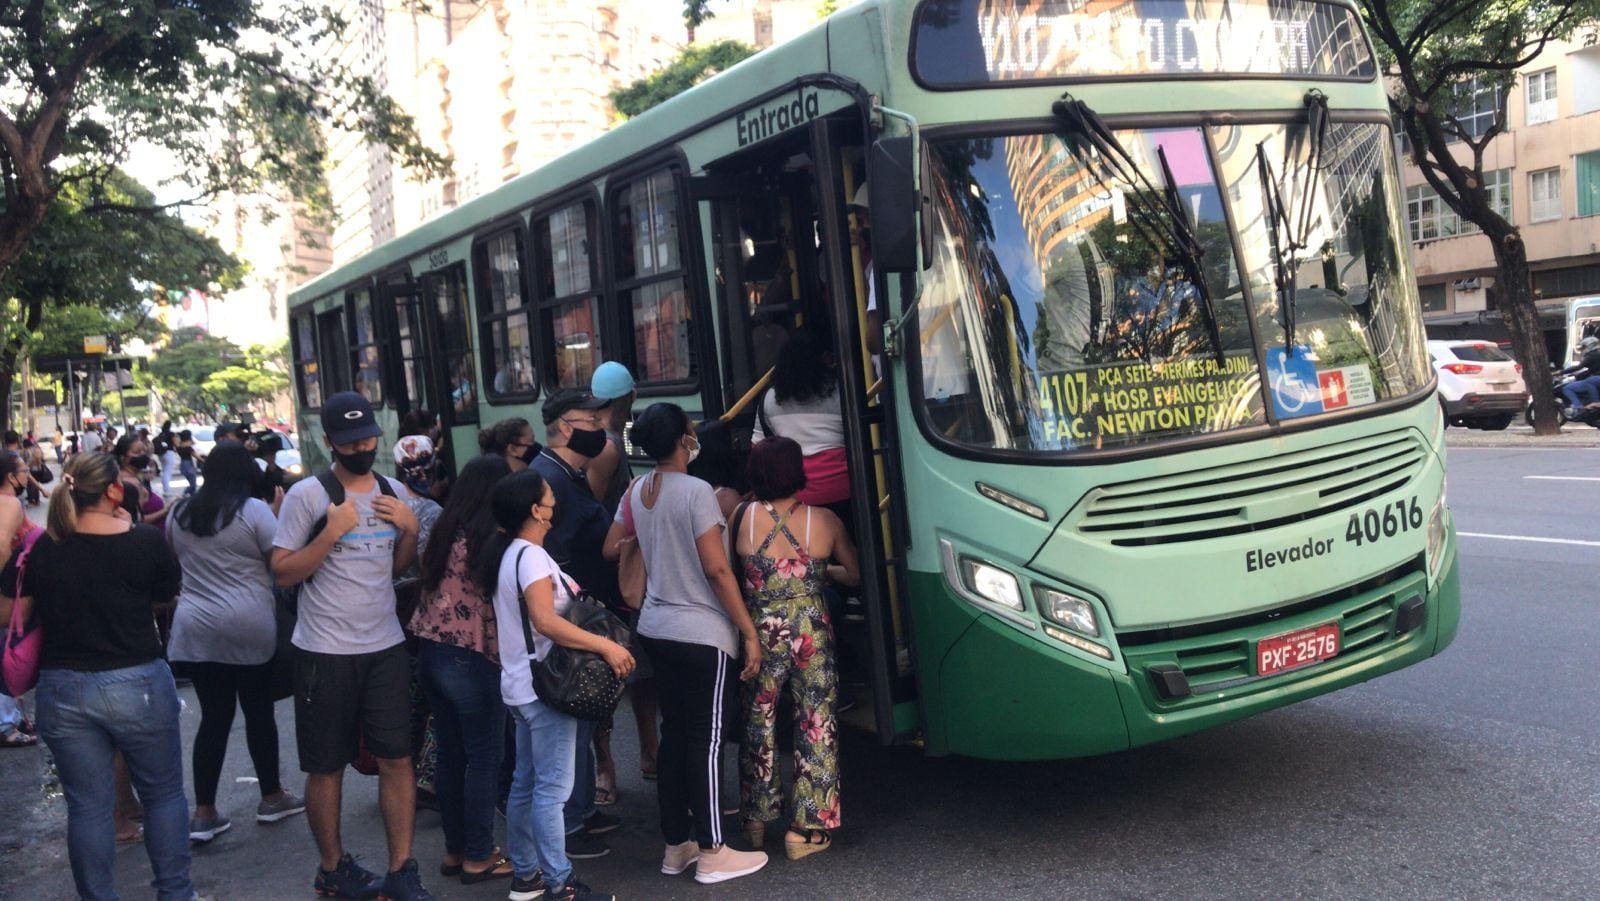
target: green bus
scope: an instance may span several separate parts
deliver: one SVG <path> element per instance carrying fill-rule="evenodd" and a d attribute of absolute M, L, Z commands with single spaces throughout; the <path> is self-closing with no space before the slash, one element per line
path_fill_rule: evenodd
<path fill-rule="evenodd" d="M 1396 151 L 1376 54 L 1346 0 L 865 0 L 571 152 L 325 274 L 292 295 L 290 329 L 307 469 L 326 463 L 315 410 L 332 390 L 364 390 L 391 427 L 410 409 L 438 411 L 453 461 L 474 452 L 477 427 L 507 416 L 534 418 L 542 392 L 586 382 L 599 361 L 620 359 L 639 377 L 642 405 L 664 399 L 726 426 L 746 449 L 754 406 L 781 343 L 799 327 L 824 331 L 838 358 L 858 543 L 864 546 L 864 621 L 835 624 L 861 658 L 861 721 L 884 742 L 917 742 L 930 754 L 1030 760 L 1094 755 L 1173 737 L 1352 685 L 1426 659 L 1453 640 L 1460 615 L 1454 531 L 1444 499 L 1443 432 L 1406 236 Z"/>

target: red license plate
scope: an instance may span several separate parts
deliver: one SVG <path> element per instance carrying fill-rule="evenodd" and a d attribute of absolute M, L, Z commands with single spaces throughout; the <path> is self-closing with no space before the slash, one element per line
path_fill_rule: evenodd
<path fill-rule="evenodd" d="M 1337 623 L 1329 623 L 1259 640 L 1256 645 L 1257 675 L 1268 676 L 1326 660 L 1337 655 L 1340 649 L 1340 631 Z"/>

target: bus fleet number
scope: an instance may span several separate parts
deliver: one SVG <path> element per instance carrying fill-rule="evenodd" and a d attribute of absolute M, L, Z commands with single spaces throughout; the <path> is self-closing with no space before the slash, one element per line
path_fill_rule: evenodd
<path fill-rule="evenodd" d="M 1402 499 L 1378 508 L 1370 508 L 1362 512 L 1352 513 L 1347 525 L 1345 539 L 1359 546 L 1367 542 L 1375 543 L 1381 539 L 1394 537 L 1401 533 L 1421 530 L 1424 522 L 1424 516 L 1416 497 L 1407 500 Z"/>

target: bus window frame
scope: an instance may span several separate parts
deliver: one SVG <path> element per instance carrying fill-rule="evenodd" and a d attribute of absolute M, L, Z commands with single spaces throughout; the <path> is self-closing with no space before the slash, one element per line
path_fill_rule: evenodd
<path fill-rule="evenodd" d="M 530 244 L 531 228 L 519 213 L 494 220 L 474 235 L 471 247 L 472 304 L 475 323 L 481 403 L 491 406 L 532 402 L 540 396 L 543 383 L 539 333 L 535 317 L 536 305 L 533 301 Z M 523 317 L 529 339 L 530 361 L 535 377 L 531 390 L 497 393 L 493 391 L 492 359 L 494 350 L 493 329 L 497 323 L 506 322 L 519 315 Z M 487 307 L 491 300 L 488 272 L 488 243 L 509 233 L 516 241 L 515 256 L 518 264 L 521 301 L 515 308 L 509 306 L 501 313 L 488 312 Z"/>
<path fill-rule="evenodd" d="M 317 380 L 318 392 L 322 393 L 321 375 L 323 366 L 318 356 L 317 339 L 317 314 L 314 300 L 302 305 L 289 313 L 290 362 L 296 400 L 300 409 L 306 411 L 320 411 L 325 395 L 319 398 L 319 403 L 312 405 L 306 400 L 303 368 L 308 364 L 314 369 L 309 375 Z M 304 361 L 300 356 L 302 346 L 295 320 L 304 320 L 309 324 L 310 340 L 309 357 Z"/>
<path fill-rule="evenodd" d="M 420 274 L 417 279 L 422 326 L 432 342 L 429 348 L 435 386 L 443 390 L 436 402 L 439 408 L 436 412 L 442 422 L 449 426 L 478 424 L 482 421 L 483 391 L 481 384 L 475 384 L 474 412 L 471 418 L 465 418 L 455 410 L 450 394 L 449 375 L 454 359 L 464 352 L 473 364 L 470 369 L 475 378 L 478 374 L 477 353 L 473 340 L 472 316 L 475 299 L 472 292 L 471 277 L 465 260 L 457 260 Z M 461 310 L 465 347 L 457 351 L 445 346 L 443 317 L 438 314 L 431 291 L 436 281 L 456 278 L 462 291 Z"/>
<path fill-rule="evenodd" d="M 910 18 L 905 70 L 920 90 L 941 93 L 982 90 L 1013 90 L 1042 87 L 1150 81 L 1222 81 L 1243 80 L 1252 81 L 1321 82 L 1353 84 L 1375 84 L 1383 73 L 1380 58 L 1358 9 L 1352 0 L 1300 0 L 1303 2 L 1342 7 L 1351 13 L 1360 29 L 1360 35 L 1372 61 L 1374 72 L 1370 77 L 1271 73 L 1230 73 L 1196 72 L 1061 76 L 1046 78 L 937 84 L 931 84 L 924 79 L 916 64 L 916 55 L 919 29 L 917 25 L 925 8 L 938 0 L 922 0 L 913 10 Z"/>
<path fill-rule="evenodd" d="M 669 396 L 700 393 L 709 413 L 712 404 L 721 409 L 721 397 L 710 398 L 704 387 L 717 384 L 717 373 L 707 373 L 707 364 L 715 367 L 719 356 L 714 347 L 707 351 L 708 332 L 715 333 L 715 320 L 710 312 L 700 237 L 702 233 L 698 202 L 692 198 L 688 158 L 680 146 L 673 146 L 660 153 L 642 157 L 628 165 L 605 173 L 605 264 L 607 296 L 611 301 L 614 327 L 618 336 L 629 337 L 633 331 L 631 305 L 624 303 L 624 293 L 654 283 L 682 277 L 695 328 L 690 344 L 694 376 L 688 379 L 645 381 L 640 378 L 634 345 L 631 339 L 614 359 L 625 359 L 638 381 L 636 390 L 640 396 Z M 672 176 L 679 210 L 680 267 L 672 273 L 622 279 L 617 274 L 618 255 L 622 250 L 614 245 L 618 198 L 627 187 L 665 170 Z"/>
<path fill-rule="evenodd" d="M 375 349 L 380 401 L 374 407 L 381 408 L 389 405 L 390 397 L 385 348 L 387 334 L 384 325 L 376 284 L 371 278 L 347 286 L 343 293 L 343 303 L 346 310 L 347 341 L 351 378 L 351 390 L 355 391 L 356 374 L 360 374 L 359 355 L 364 348 L 371 347 Z M 370 341 L 358 344 L 357 338 L 354 296 L 361 292 L 366 292 L 370 315 Z"/>
<path fill-rule="evenodd" d="M 342 291 L 333 295 L 337 300 L 335 304 L 326 310 L 314 312 L 314 328 L 313 339 L 315 343 L 320 383 L 324 400 L 333 394 L 353 389 L 354 376 L 349 367 L 350 362 L 348 302 L 347 295 Z M 345 346 L 341 351 L 331 352 L 325 345 L 325 319 L 336 315 L 340 318 L 336 329 L 329 333 L 335 334 L 344 341 Z M 343 370 L 345 385 L 329 384 L 339 370 L 328 364 L 330 360 L 335 361 Z"/>
<path fill-rule="evenodd" d="M 612 294 L 612 271 L 610 267 L 610 242 L 604 225 L 609 219 L 609 211 L 601 192 L 594 182 L 586 182 L 542 199 L 528 210 L 528 241 L 526 245 L 530 304 L 536 312 L 536 338 L 540 352 L 537 364 L 544 384 L 554 391 L 560 388 L 555 369 L 557 354 L 553 315 L 557 307 L 592 297 L 596 306 L 596 327 L 601 343 L 600 362 L 619 359 L 617 348 L 624 331 L 620 328 Z M 569 295 L 545 297 L 542 286 L 545 273 L 539 252 L 539 225 L 555 214 L 574 205 L 586 206 L 590 209 L 589 226 L 591 283 L 589 291 Z M 587 385 L 573 386 L 587 390 Z"/>
<path fill-rule="evenodd" d="M 979 449 L 950 440 L 928 419 L 927 405 L 919 400 L 922 384 L 922 367 L 915 318 L 908 321 L 901 364 L 906 367 L 906 389 L 913 419 L 923 440 L 943 455 L 984 463 L 1045 467 L 1089 466 L 1162 456 L 1282 436 L 1323 427 L 1348 424 L 1408 409 L 1430 401 L 1437 386 L 1437 373 L 1415 392 L 1349 409 L 1277 421 L 1267 418 L 1262 425 L 1165 439 L 1154 443 L 1106 449 L 1081 449 L 1066 453 L 1043 453 L 1005 449 Z M 1215 165 L 1213 142 L 1208 129 L 1242 125 L 1278 124 L 1305 113 L 1303 107 L 1286 106 L 1268 110 L 1112 114 L 1101 117 L 1110 130 L 1197 127 L 1203 129 L 1208 161 Z M 922 159 L 929 159 L 928 145 L 941 140 L 1014 135 L 1061 128 L 1058 118 L 1029 118 L 963 122 L 948 126 L 935 126 L 922 130 Z M 1398 134 L 1386 111 L 1374 109 L 1345 109 L 1329 113 L 1330 124 L 1374 124 L 1387 128 L 1392 138 Z M 1241 286 L 1249 303 L 1255 304 L 1247 278 Z M 1235 253 L 1240 252 L 1237 232 L 1231 235 Z M 1257 367 L 1264 372 L 1265 356 L 1258 353 Z M 1394 157 L 1398 165 L 1402 158 L 1397 148 Z"/>

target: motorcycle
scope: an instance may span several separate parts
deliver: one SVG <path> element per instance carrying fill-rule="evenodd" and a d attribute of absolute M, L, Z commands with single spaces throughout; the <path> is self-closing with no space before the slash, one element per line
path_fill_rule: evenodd
<path fill-rule="evenodd" d="M 1568 417 L 1566 410 L 1566 399 L 1562 391 L 1563 386 L 1575 381 L 1588 377 L 1590 371 L 1580 366 L 1569 369 L 1553 369 L 1552 374 L 1552 389 L 1557 402 L 1556 416 L 1558 426 L 1573 423 L 1587 425 L 1600 429 L 1600 408 L 1587 408 L 1579 417 Z M 1531 397 L 1525 409 L 1525 420 L 1528 425 L 1535 425 L 1534 407 Z"/>

